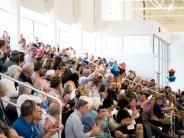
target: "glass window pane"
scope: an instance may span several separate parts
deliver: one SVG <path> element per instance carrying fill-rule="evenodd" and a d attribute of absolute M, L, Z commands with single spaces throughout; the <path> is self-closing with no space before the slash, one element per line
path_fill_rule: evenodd
<path fill-rule="evenodd" d="M 159 42 L 157 37 L 154 37 L 154 54 L 155 56 L 159 56 L 159 43 L 157 42 Z"/>
<path fill-rule="evenodd" d="M 156 76 L 154 76 L 158 78 L 159 75 L 159 78 L 159 82 L 161 86 L 166 86 L 168 83 L 167 78 L 168 72 L 167 74 L 168 68 L 168 44 L 164 41 L 155 36 L 154 37 L 154 47 L 155 63 L 155 69 L 157 69 L 157 66 L 158 68 L 158 72 L 160 74 Z M 158 62 L 156 57 L 159 57 L 159 68 L 158 66 L 157 65 Z"/>
<path fill-rule="evenodd" d="M 25 38 L 26 38 L 27 42 L 32 42 L 33 40 L 33 21 L 30 20 L 25 18 L 21 18 L 21 23 L 20 21 L 21 25 L 19 26 L 21 26 L 20 30 L 21 28 L 21 32 Z"/>
<path fill-rule="evenodd" d="M 155 56 L 155 72 L 159 72 L 159 66 L 160 66 L 159 62 L 160 62 L 159 58 Z"/>
<path fill-rule="evenodd" d="M 95 52 L 95 39 L 94 35 L 85 31 L 83 31 L 82 35 L 83 39 L 82 37 L 83 43 L 82 47 L 83 45 L 83 53 L 85 53 L 85 52 L 89 53 L 89 55 L 93 54 L 94 56 Z"/>
<path fill-rule="evenodd" d="M 0 10 L 0 19 L 1 17 L 0 26 L 0 33 L 2 33 L 4 31 L 8 31 L 9 33 L 10 26 L 9 22 L 10 24 L 10 17 L 9 13 L 4 11 Z"/>
<path fill-rule="evenodd" d="M 163 41 L 161 40 L 159 40 L 159 48 L 160 52 L 159 50 L 160 54 L 159 52 L 159 57 L 161 57 L 162 59 L 163 55 Z"/>
<path fill-rule="evenodd" d="M 64 48 L 71 47 L 75 49 L 76 50 L 76 54 L 81 56 L 81 49 L 82 51 L 81 46 L 81 40 L 80 42 L 81 38 L 80 37 L 82 36 L 78 35 L 82 33 L 75 32 L 71 32 L 63 30 L 60 30 L 59 36 L 60 38 L 59 37 L 60 45 L 59 43 L 60 47 L 60 48 Z"/>
<path fill-rule="evenodd" d="M 163 85 L 165 85 L 166 75 L 166 74 L 165 71 L 166 73 L 165 62 L 167 61 L 163 60 Z"/>
<path fill-rule="evenodd" d="M 101 57 L 102 55 L 101 56 L 102 51 L 101 42 L 102 41 L 100 36 L 96 36 L 95 43 L 95 54 L 97 57 Z"/>
<path fill-rule="evenodd" d="M 47 44 L 48 38 L 47 40 L 48 35 L 47 37 L 48 33 L 47 30 L 47 26 L 36 22 L 34 22 L 34 37 L 38 37 L 39 41 L 44 42 L 46 42 Z"/>

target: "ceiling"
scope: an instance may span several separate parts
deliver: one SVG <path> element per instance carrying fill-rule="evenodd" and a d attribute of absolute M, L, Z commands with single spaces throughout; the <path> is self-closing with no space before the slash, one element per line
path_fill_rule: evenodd
<path fill-rule="evenodd" d="M 123 0 L 126 1 L 133 1 L 135 6 L 134 6 L 133 10 L 136 12 L 140 11 L 143 15 L 143 19 L 146 20 L 155 20 L 157 21 L 168 29 L 169 31 L 174 32 L 184 32 L 184 0 Z"/>

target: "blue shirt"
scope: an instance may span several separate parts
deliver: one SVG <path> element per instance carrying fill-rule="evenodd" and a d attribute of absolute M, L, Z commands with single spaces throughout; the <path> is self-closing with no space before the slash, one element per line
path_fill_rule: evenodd
<path fill-rule="evenodd" d="M 84 126 L 84 131 L 85 133 L 90 131 L 95 124 L 95 121 L 93 117 L 90 113 L 88 113 L 86 114 L 81 117 L 82 123 Z"/>
<path fill-rule="evenodd" d="M 27 138 L 35 138 L 37 136 L 37 132 L 35 128 L 35 126 L 33 122 L 30 123 L 26 122 L 26 121 L 21 115 L 13 124 L 11 127 L 14 128 L 19 135 L 24 137 Z"/>
<path fill-rule="evenodd" d="M 164 117 L 164 113 L 162 112 L 162 108 L 164 108 L 164 106 L 165 105 L 156 103 L 153 108 L 153 112 L 155 116 L 159 118 L 163 118 Z"/>
<path fill-rule="evenodd" d="M 48 111 L 49 103 L 48 102 L 48 98 L 47 98 L 43 100 L 41 104 L 41 108 L 46 110 L 47 111 Z M 34 91 L 33 96 L 39 96 L 39 93 L 37 92 L 35 92 Z"/>

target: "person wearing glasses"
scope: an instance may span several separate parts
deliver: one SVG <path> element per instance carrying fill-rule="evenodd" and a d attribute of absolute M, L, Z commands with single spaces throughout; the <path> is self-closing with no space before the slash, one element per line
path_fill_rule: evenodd
<path fill-rule="evenodd" d="M 34 121 L 40 119 L 41 119 L 42 113 L 42 111 L 39 104 L 37 104 L 33 101 L 29 100 L 27 100 L 22 104 L 21 109 L 21 116 L 13 123 L 12 128 L 14 128 L 19 135 L 24 137 L 27 138 L 49 138 L 60 130 L 60 127 L 58 126 L 54 126 L 47 121 L 47 122 L 44 127 L 45 127 L 45 133 L 43 134 L 38 133 L 37 126 L 36 126 Z"/>

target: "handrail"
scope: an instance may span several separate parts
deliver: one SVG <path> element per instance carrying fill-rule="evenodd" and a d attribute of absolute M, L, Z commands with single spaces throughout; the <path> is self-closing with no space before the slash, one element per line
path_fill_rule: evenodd
<path fill-rule="evenodd" d="M 61 101 L 57 98 L 42 91 L 31 86 L 20 81 L 6 75 L 2 73 L 0 73 L 0 76 L 2 76 L 8 79 L 18 83 L 19 84 L 23 85 L 29 88 L 42 94 L 48 97 L 54 99 L 52 100 L 56 100 L 61 106 Z"/>
<path fill-rule="evenodd" d="M 156 93 L 159 94 L 159 92 L 151 89 L 142 85 L 142 84 L 136 82 L 126 78 L 124 79 L 127 80 L 131 82 L 132 83 L 141 85 L 141 87 L 146 88 L 151 91 Z"/>
<path fill-rule="evenodd" d="M 57 101 L 59 103 L 60 107 L 63 107 L 62 106 L 62 105 L 61 101 L 57 98 L 42 91 L 33 87 L 22 82 L 11 77 L 4 74 L 0 72 L 0 76 L 1 76 L 8 79 L 18 83 L 19 84 L 23 85 L 35 91 L 37 91 L 37 92 L 42 94 L 52 99 Z M 61 108 L 60 109 L 60 116 L 59 120 L 62 120 L 62 108 Z M 58 132 L 58 137 L 60 138 L 61 134 L 61 131 Z"/>
<path fill-rule="evenodd" d="M 13 106 L 18 107 L 16 108 L 20 108 L 18 105 L 10 101 L 4 100 L 6 99 L 1 98 L 2 101 L 12 105 Z"/>

